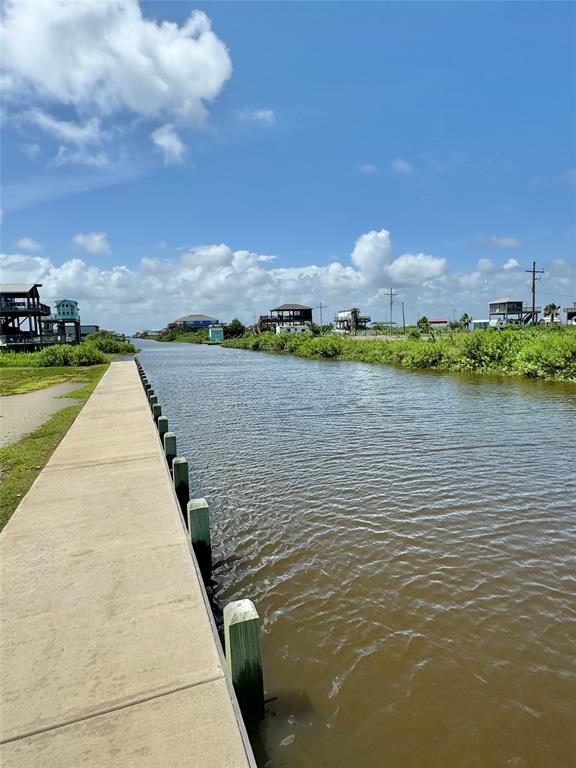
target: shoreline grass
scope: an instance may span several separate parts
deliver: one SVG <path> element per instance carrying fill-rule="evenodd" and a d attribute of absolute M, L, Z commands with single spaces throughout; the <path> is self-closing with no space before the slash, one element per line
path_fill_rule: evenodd
<path fill-rule="evenodd" d="M 352 361 L 384 365 L 393 365 L 409 369 L 431 369 L 436 371 L 497 374 L 552 381 L 576 382 L 576 329 L 537 329 L 493 330 L 447 334 L 435 339 L 369 340 L 359 341 L 353 338 L 333 335 L 320 337 L 300 335 L 266 333 L 259 336 L 251 335 L 222 342 L 224 347 L 294 355 L 308 359 Z"/>
<path fill-rule="evenodd" d="M 13 444 L 0 448 L 0 531 L 4 528 L 18 505 L 50 458 L 82 408 L 83 403 L 65 408 L 57 413 L 35 431 Z M 84 382 L 85 386 L 65 396 L 80 399 L 87 400 L 108 367 L 108 363 L 77 370 L 70 368 L 64 370 L 71 377 L 63 380 Z M 24 386 L 31 385 L 36 382 L 40 386 L 33 386 L 23 391 L 31 391 L 57 382 L 46 383 L 49 378 L 43 376 L 44 372 L 54 374 L 55 368 L 31 369 L 5 369 L 11 372 L 31 374 L 24 382 Z M 7 382 L 2 375 L 2 385 L 14 384 L 16 378 L 11 382 Z M 18 388 L 14 385 L 10 394 L 17 394 Z M 39 378 L 34 380 L 33 373 Z"/>

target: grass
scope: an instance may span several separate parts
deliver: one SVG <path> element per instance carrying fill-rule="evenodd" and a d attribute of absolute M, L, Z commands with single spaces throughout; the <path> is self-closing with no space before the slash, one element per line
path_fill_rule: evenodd
<path fill-rule="evenodd" d="M 65 382 L 83 383 L 89 386 L 100 379 L 107 366 L 102 364 L 97 366 L 83 367 L 78 366 L 33 368 L 0 368 L 0 396 L 22 394 Z M 69 396 L 76 397 L 84 397 L 84 387 L 81 389 Z"/>
<path fill-rule="evenodd" d="M 353 338 L 334 335 L 315 338 L 307 334 L 263 334 L 259 336 L 246 336 L 224 342 L 222 346 L 294 355 L 311 359 L 349 360 L 377 364 L 390 364 L 412 369 L 429 369 L 477 373 L 493 373 L 556 381 L 576 382 L 576 328 L 554 327 L 550 329 L 542 328 L 506 330 L 481 330 L 470 333 L 451 333 L 429 339 L 373 340 L 359 341 Z"/>
<path fill-rule="evenodd" d="M 16 443 L 0 448 L 0 531 L 6 525 L 18 505 L 74 421 L 83 405 L 75 405 L 65 408 L 56 414 L 37 430 Z M 41 388 L 55 382 L 48 379 L 61 369 L 30 369 L 11 369 L 1 371 L 3 386 L 12 387 L 11 394 Z M 107 368 L 105 364 L 91 367 L 77 370 L 68 368 L 65 373 L 72 378 L 61 378 L 57 381 L 77 381 L 84 382 L 85 386 L 67 396 L 87 400 Z M 62 372 L 55 375 L 62 376 Z M 10 376 L 4 377 L 9 372 Z"/>

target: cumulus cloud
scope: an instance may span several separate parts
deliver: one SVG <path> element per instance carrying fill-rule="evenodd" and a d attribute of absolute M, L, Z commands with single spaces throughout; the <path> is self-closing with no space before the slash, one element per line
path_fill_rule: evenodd
<path fill-rule="evenodd" d="M 38 251 L 42 249 L 42 244 L 29 237 L 23 237 L 16 241 L 14 245 L 17 249 L 27 251 L 34 252 Z"/>
<path fill-rule="evenodd" d="M 73 243 L 78 247 L 92 254 L 106 254 L 110 252 L 109 246 L 106 233 L 102 232 L 92 232 L 90 233 L 82 234 L 82 233 L 75 235 L 72 239 Z"/>
<path fill-rule="evenodd" d="M 275 121 L 275 113 L 273 109 L 245 109 L 240 112 L 240 118 L 244 120 L 269 124 L 273 124 Z"/>
<path fill-rule="evenodd" d="M 327 264 L 286 267 L 269 262 L 269 258 L 247 249 L 235 250 L 225 243 L 206 244 L 188 248 L 172 259 L 146 257 L 133 267 L 118 265 L 106 268 L 75 257 L 59 264 L 40 255 L 17 253 L 2 257 L 0 263 L 4 281 L 35 281 L 43 283 L 42 298 L 48 303 L 66 295 L 81 301 L 83 320 L 130 331 L 146 327 L 159 327 L 179 316 L 191 312 L 204 312 L 227 320 L 237 315 L 247 323 L 255 313 L 265 312 L 279 303 L 294 302 L 316 307 L 321 299 L 333 312 L 354 304 L 378 320 L 387 317 L 386 289 L 394 288 L 405 302 L 408 321 L 415 320 L 417 313 L 444 317 L 453 306 L 476 317 L 486 316 L 488 302 L 505 294 L 529 300 L 529 286 L 524 272 L 494 267 L 491 271 L 453 272 L 444 258 L 423 253 L 394 255 L 388 230 L 374 230 L 359 237 L 354 246 L 350 259 Z M 576 265 L 556 259 L 548 265 L 544 277 L 547 294 L 566 294 L 576 280 Z"/>
<path fill-rule="evenodd" d="M 163 152 L 165 165 L 179 164 L 183 161 L 186 149 L 177 132 L 171 124 L 165 124 L 153 132 L 151 135 L 152 140 L 157 147 Z"/>
<path fill-rule="evenodd" d="M 447 263 L 446 259 L 432 256 L 422 253 L 417 254 L 404 254 L 393 261 L 389 266 L 387 271 L 397 285 L 420 284 L 438 278 L 444 274 L 447 267 Z"/>
<path fill-rule="evenodd" d="M 503 269 L 509 271 L 507 270 L 512 270 L 518 268 L 519 264 L 518 260 L 514 258 L 509 258 L 503 266 Z"/>
<path fill-rule="evenodd" d="M 517 237 L 511 236 L 491 236 L 488 240 L 489 244 L 493 247 L 500 248 L 516 248 L 520 246 L 520 241 Z"/>
<path fill-rule="evenodd" d="M 494 269 L 494 263 L 491 259 L 483 258 L 478 261 L 477 266 L 478 271 L 483 273 L 490 272 Z"/>
<path fill-rule="evenodd" d="M 391 166 L 394 171 L 400 174 L 407 174 L 407 175 L 415 173 L 415 168 L 411 163 L 400 157 L 398 157 L 392 161 Z"/>
<path fill-rule="evenodd" d="M 126 109 L 143 116 L 178 115 L 202 119 L 205 113 L 205 103 L 215 98 L 232 72 L 230 57 L 224 43 L 212 32 L 209 18 L 202 11 L 194 11 L 181 26 L 171 22 L 158 22 L 144 18 L 137 0 L 41 0 L 7 0 L 0 39 L 4 53 L 4 63 L 8 77 L 8 95 L 45 99 L 85 110 L 96 107 L 102 115 Z"/>
<path fill-rule="evenodd" d="M 101 143 L 106 134 L 100 122 L 117 113 L 164 123 L 199 124 L 206 118 L 208 104 L 216 98 L 233 71 L 226 45 L 212 32 L 210 19 L 202 11 L 194 11 L 183 24 L 145 19 L 137 0 L 6 0 L 0 30 L 0 44 L 3 50 L 3 82 L 5 99 L 9 109 L 64 145 L 80 148 Z M 92 155 L 92 161 L 86 163 L 87 154 L 61 155 L 61 161 L 100 165 L 99 155 Z M 54 106 L 76 113 L 78 120 L 63 120 L 46 111 Z M 170 158 L 175 152 L 176 141 L 171 141 Z M 264 109 L 260 119 L 269 120 Z M 26 110 L 28 104 L 36 108 Z"/>

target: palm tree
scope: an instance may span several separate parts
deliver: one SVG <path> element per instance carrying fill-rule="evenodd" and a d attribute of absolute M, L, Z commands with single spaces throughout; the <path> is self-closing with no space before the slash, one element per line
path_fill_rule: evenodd
<path fill-rule="evenodd" d="M 459 322 L 460 325 L 463 330 L 468 330 L 469 325 L 472 320 L 472 317 L 467 313 L 465 313 L 460 317 Z"/>
<path fill-rule="evenodd" d="M 544 317 L 550 316 L 550 322 L 552 323 L 556 322 L 556 315 L 560 308 L 560 306 L 554 303 L 550 303 L 545 306 L 543 311 Z"/>

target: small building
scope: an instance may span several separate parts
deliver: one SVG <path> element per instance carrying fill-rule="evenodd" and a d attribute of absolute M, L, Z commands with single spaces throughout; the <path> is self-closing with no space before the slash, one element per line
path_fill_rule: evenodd
<path fill-rule="evenodd" d="M 478 330 L 484 330 L 488 329 L 489 325 L 489 319 L 482 319 L 480 320 L 471 320 L 469 323 L 469 327 L 471 331 Z"/>
<path fill-rule="evenodd" d="M 208 328 L 213 325 L 220 325 L 219 321 L 217 318 L 201 314 L 192 314 L 181 317 L 169 325 L 171 327 L 179 327 L 185 329 L 195 329 Z"/>
<path fill-rule="evenodd" d="M 57 343 L 58 340 L 44 338 L 43 320 L 51 315 L 51 307 L 40 302 L 38 289 L 43 284 L 31 283 L 5 283 L 0 285 L 0 347 L 11 349 L 34 349 L 42 347 L 45 343 Z"/>
<path fill-rule="evenodd" d="M 434 326 L 443 327 L 447 327 L 449 323 L 448 319 L 429 319 L 428 322 L 429 325 Z"/>
<path fill-rule="evenodd" d="M 334 331 L 337 333 L 355 333 L 362 330 L 365 331 L 371 320 L 370 316 L 361 316 L 358 308 L 353 307 L 349 309 L 341 311 L 335 314 L 334 319 Z"/>
<path fill-rule="evenodd" d="M 211 325 L 208 329 L 209 340 L 215 342 L 219 342 L 224 340 L 224 329 L 222 325 Z"/>
<path fill-rule="evenodd" d="M 532 308 L 525 305 L 522 300 L 506 298 L 490 302 L 489 307 L 489 327 L 500 328 L 510 324 L 515 325 L 526 325 L 538 322 L 538 317 L 540 312 L 540 308 L 535 308 L 534 318 L 532 312 Z"/>
<path fill-rule="evenodd" d="M 565 308 L 566 318 L 566 324 L 572 325 L 576 325 L 576 302 L 574 302 L 573 307 L 569 307 Z"/>
<path fill-rule="evenodd" d="M 86 325 L 82 325 L 81 323 L 80 328 L 80 337 L 82 341 L 89 335 L 98 332 L 101 328 L 97 325 L 92 324 Z"/>

